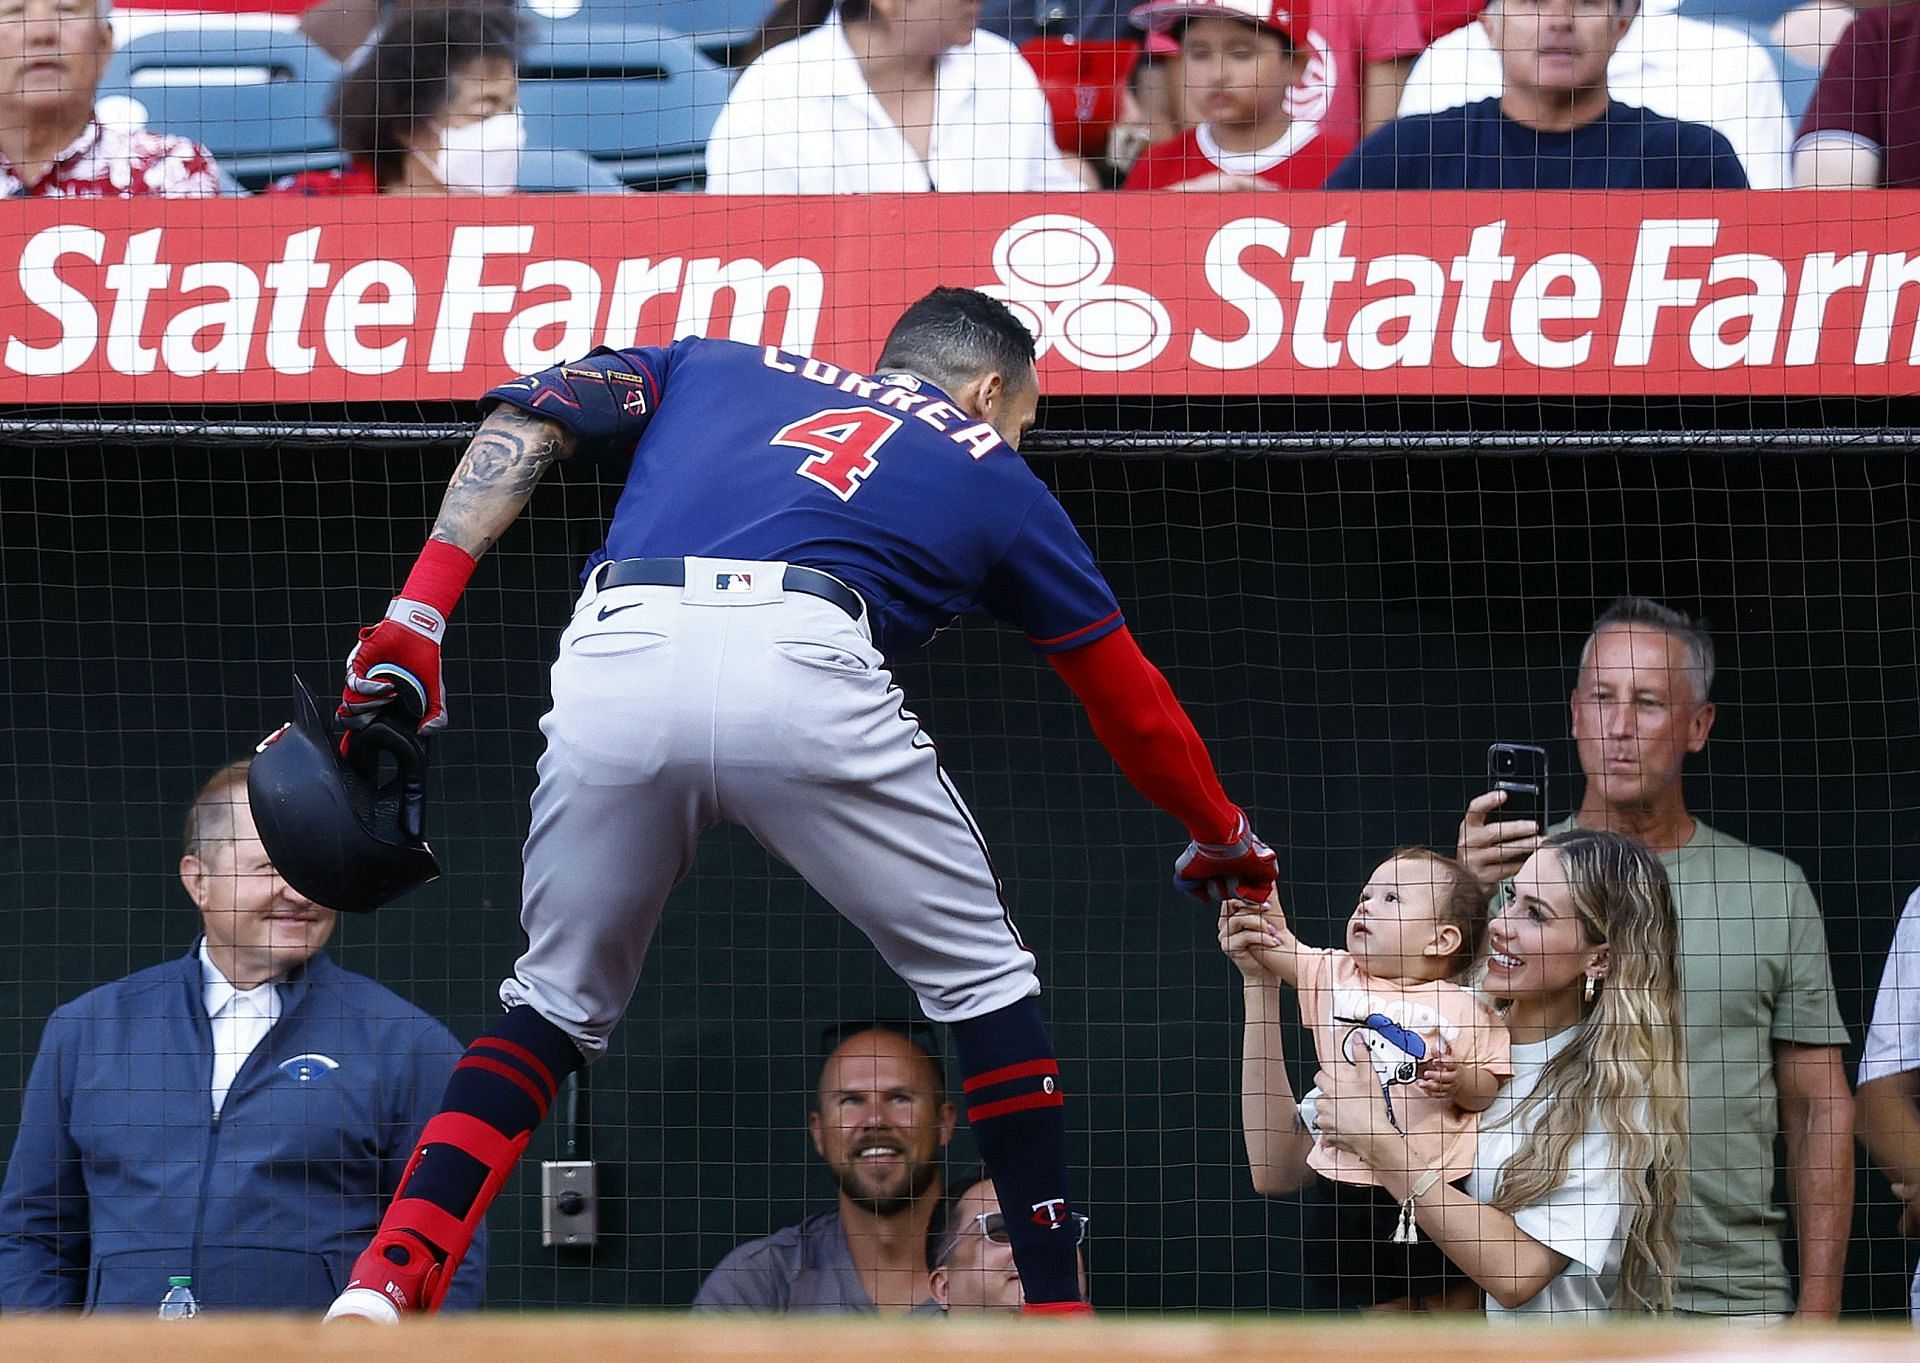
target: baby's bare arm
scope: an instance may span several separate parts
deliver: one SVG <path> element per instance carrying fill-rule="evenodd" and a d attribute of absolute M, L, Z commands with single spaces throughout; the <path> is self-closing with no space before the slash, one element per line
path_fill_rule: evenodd
<path fill-rule="evenodd" d="M 1492 1071 L 1477 1064 L 1458 1067 L 1452 1098 L 1455 1105 L 1465 1111 L 1478 1113 L 1486 1110 L 1497 1096 L 1502 1080 Z"/>
<path fill-rule="evenodd" d="M 1275 890 L 1262 905 L 1236 899 L 1227 901 L 1226 909 L 1231 922 L 1243 929 L 1244 938 L 1253 938 L 1251 929 L 1256 923 L 1260 929 L 1252 951 L 1266 972 L 1280 982 L 1297 987 L 1304 946 L 1292 932 Z"/>

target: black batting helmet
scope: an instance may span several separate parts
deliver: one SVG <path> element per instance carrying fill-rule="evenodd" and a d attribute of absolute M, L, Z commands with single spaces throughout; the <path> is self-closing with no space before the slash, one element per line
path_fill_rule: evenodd
<path fill-rule="evenodd" d="M 340 756 L 339 738 L 305 686 L 295 679 L 296 718 L 259 743 L 248 773 L 248 799 L 262 844 L 276 870 L 293 889 L 321 906 L 352 913 L 368 913 L 406 892 L 440 877 L 440 865 L 423 837 L 425 747 L 400 703 L 390 707 L 353 732 L 348 756 Z M 381 776 L 382 756 L 392 758 L 391 774 Z"/>

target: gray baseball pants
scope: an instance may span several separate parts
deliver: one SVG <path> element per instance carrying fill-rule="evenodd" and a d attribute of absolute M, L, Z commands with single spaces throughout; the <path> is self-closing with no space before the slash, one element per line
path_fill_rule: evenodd
<path fill-rule="evenodd" d="M 500 993 L 507 1006 L 529 1005 L 597 1058 L 631 998 L 668 894 L 691 869 L 699 836 L 721 820 L 743 826 L 866 935 L 935 1021 L 960 1021 L 997 1010 L 1040 991 L 1034 963 L 1008 916 L 983 839 L 864 626 L 825 599 L 782 589 L 783 564 L 688 558 L 686 587 L 588 585 L 560 642 L 524 860 L 522 924 L 530 943 Z"/>

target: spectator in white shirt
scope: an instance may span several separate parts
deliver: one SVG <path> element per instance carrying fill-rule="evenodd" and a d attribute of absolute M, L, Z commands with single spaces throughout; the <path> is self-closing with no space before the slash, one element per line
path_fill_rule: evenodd
<path fill-rule="evenodd" d="M 1886 1174 L 1904 1205 L 1899 1227 L 1905 1236 L 1920 1236 L 1920 890 L 1913 892 L 1900 917 L 1876 995 L 1871 1026 L 1859 1067 L 1857 1098 L 1857 1131 L 1875 1166 Z M 1917 1270 L 1909 1290 L 1912 1320 L 1920 1325 L 1920 1274 Z"/>
<path fill-rule="evenodd" d="M 1790 128 L 1781 81 L 1772 57 L 1742 31 L 1677 15 L 1678 0 L 1642 0 L 1639 16 L 1615 50 L 1608 67 L 1607 86 L 1614 99 L 1672 118 L 1709 125 L 1725 135 L 1742 161 L 1751 188 L 1781 188 L 1787 184 Z M 1502 66 L 1483 25 L 1471 23 L 1436 41 L 1415 63 L 1398 106 L 1400 117 L 1441 111 L 1500 95 L 1503 87 Z"/>
<path fill-rule="evenodd" d="M 978 0 L 843 0 L 835 12 L 829 0 L 786 0 L 763 27 L 762 53 L 742 74 L 710 137 L 707 152 L 707 190 L 725 194 L 770 194 L 1078 190 L 1088 186 L 1083 172 L 1055 146 L 1048 107 L 1031 68 L 1007 40 L 974 28 Z M 799 32 L 791 41 L 776 41 L 786 32 Z"/>

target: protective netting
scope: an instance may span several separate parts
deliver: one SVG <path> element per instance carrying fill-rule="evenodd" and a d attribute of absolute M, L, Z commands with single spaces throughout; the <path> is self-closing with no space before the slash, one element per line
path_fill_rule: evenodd
<path fill-rule="evenodd" d="M 1178 460 L 1065 456 L 1036 459 L 1108 568 L 1146 649 L 1162 663 L 1282 861 L 1287 898 L 1303 938 L 1330 944 L 1372 863 L 1401 842 L 1450 847 L 1463 802 L 1482 787 L 1489 741 L 1539 742 L 1551 753 L 1551 814 L 1565 815 L 1575 782 L 1565 709 L 1575 655 L 1596 607 L 1630 589 L 1703 610 L 1721 647 L 1720 722 L 1688 788 L 1702 818 L 1800 861 L 1820 897 L 1844 1013 L 1858 1042 L 1899 904 L 1920 873 L 1905 829 L 1920 802 L 1915 722 L 1913 471 L 1898 455 L 1595 453 L 1577 455 Z M 175 875 L 179 813 L 203 777 L 288 715 L 292 674 L 328 688 L 356 625 L 379 610 L 436 500 L 452 451 L 185 445 L 15 447 L 0 478 L 5 602 L 6 1019 L 0 1089 L 17 1095 L 49 1009 L 89 988 L 183 952 L 196 927 Z M 1214 947 L 1212 917 L 1164 887 L 1179 831 L 1125 788 L 1058 683 L 1009 632 L 967 622 L 898 670 L 995 851 L 1018 923 L 1042 959 L 1048 1006 L 1071 1087 L 1074 1154 L 1096 1224 L 1090 1263 L 1101 1302 L 1140 1310 L 1292 1305 L 1303 1254 L 1290 1200 L 1265 1204 L 1248 1189 L 1237 1121 L 1238 980 Z M 495 1305 L 683 1303 L 728 1248 L 826 1206 L 832 1193 L 805 1134 L 821 1029 L 836 1019 L 910 1015 L 913 1003 L 853 931 L 746 838 L 722 829 L 675 900 L 611 1058 L 589 1072 L 574 1153 L 599 1162 L 603 1237 L 593 1254 L 541 1247 L 532 1169 L 496 1212 L 491 1285 Z M 492 988 L 517 953 L 518 861 L 550 654 L 584 553 L 598 542 L 606 488 L 569 467 L 482 568 L 447 655 L 454 724 L 436 743 L 432 835 L 449 875 L 400 907 L 342 925 L 333 954 L 471 1036 L 493 1012 Z M 1848 1303 L 1895 1307 L 1905 1278 L 1883 1183 L 1864 1176 Z M 535 1153 L 560 1150 L 563 1123 L 536 1138 Z"/>
<path fill-rule="evenodd" d="M 25 197 L 0 235 L 0 1133 L 12 1135 L 49 1013 L 95 987 L 184 954 L 196 928 L 181 880 L 179 823 L 200 782 L 290 716 L 294 675 L 329 698 L 353 638 L 405 576 L 486 387 L 590 351 L 726 336 L 825 383 L 860 381 L 901 308 L 939 283 L 986 289 L 1034 333 L 1044 402 L 1026 453 L 1061 497 L 1281 865 L 1281 892 L 1304 940 L 1337 946 L 1356 888 L 1395 845 L 1449 848 L 1495 741 L 1545 747 L 1549 817 L 1567 817 L 1582 785 L 1566 711 L 1581 641 L 1609 600 L 1639 593 L 1701 615 L 1720 647 L 1719 718 L 1685 788 L 1701 819 L 1800 864 L 1820 905 L 1853 1074 L 1901 905 L 1920 878 L 1920 662 L 1915 657 L 1915 451 L 1920 429 L 1920 3 L 1854 10 L 1823 0 L 1154 0 L 788 0 L 467 0 L 226 1 L 213 12 L 87 0 L 0 0 L 0 197 Z M 983 831 L 1048 988 L 1101 1307 L 1147 1311 L 1294 1308 L 1319 1253 L 1296 1199 L 1254 1195 L 1240 1128 L 1241 994 L 1204 911 L 1166 887 L 1182 832 L 1129 789 L 1054 676 L 1013 633 L 969 619 L 895 666 Z M 739 830 L 717 830 L 674 901 L 612 1055 L 565 1095 L 529 1158 L 593 1162 L 598 1245 L 542 1244 L 568 1183 L 528 1163 L 491 1219 L 490 1302 L 503 1308 L 684 1304 L 728 1249 L 833 1204 L 807 1115 L 829 1027 L 917 1011 L 862 938 Z M 433 744 L 431 828 L 447 877 L 373 919 L 343 922 L 331 952 L 470 1039 L 519 949 L 520 857 L 556 638 L 617 495 L 621 469 L 574 464 L 550 479 L 466 593 L 447 655 L 452 724 Z M 154 1196 L 161 1246 L 74 1240 L 88 1176 L 128 1197 L 144 1171 L 215 1159 L 220 1123 L 166 1121 L 160 1077 L 187 1043 L 152 1016 L 67 1114 L 42 1204 L 67 1208 L 60 1292 L 147 1310 L 172 1272 L 240 1302 L 208 1216 L 289 1251 L 272 1273 L 336 1290 L 305 1232 L 371 1191 L 331 1187 L 323 1158 L 299 1200 L 234 1216 L 246 1185 Z M 1912 1264 L 1888 1182 L 1861 1160 L 1845 1286 L 1850 1310 L 1899 1311 Z M 331 1056 L 288 1056 L 280 1073 L 318 1108 Z M 1771 981 L 1812 961 L 1767 959 L 1729 937 L 1725 958 Z M 1288 1003 L 1286 1045 L 1301 1092 L 1314 1068 Z M 964 1126 L 944 1162 L 973 1162 Z"/>

